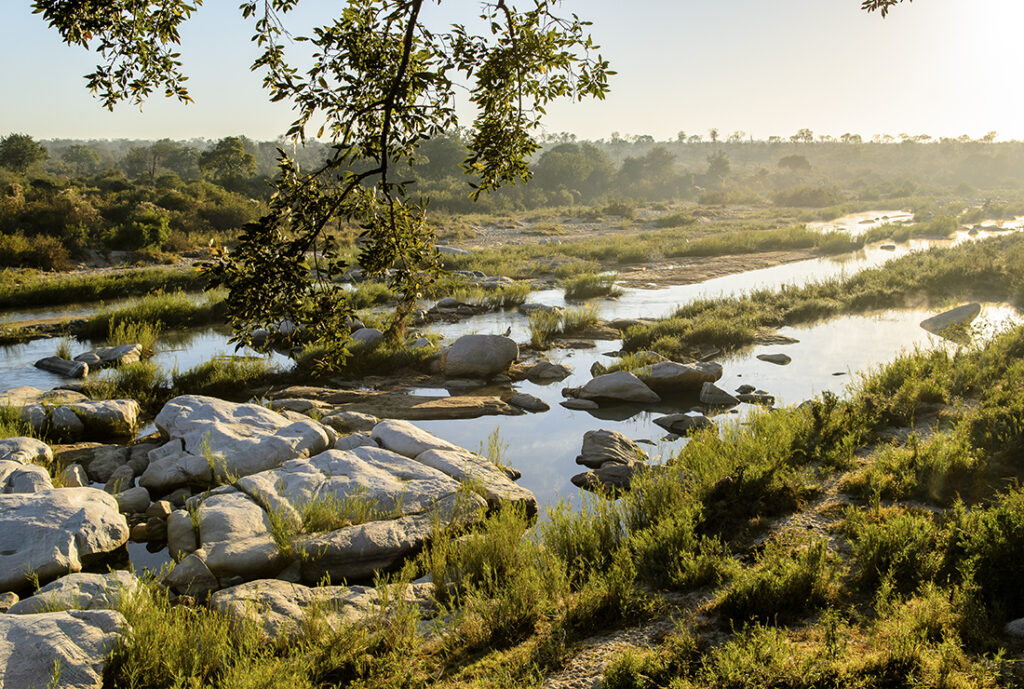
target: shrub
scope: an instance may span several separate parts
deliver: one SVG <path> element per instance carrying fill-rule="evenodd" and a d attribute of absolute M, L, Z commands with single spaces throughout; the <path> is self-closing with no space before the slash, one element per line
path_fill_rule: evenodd
<path fill-rule="evenodd" d="M 566 300 L 584 300 L 600 296 L 605 297 L 616 296 L 622 293 L 615 286 L 616 274 L 612 273 L 597 274 L 591 273 L 585 273 L 563 281 Z"/>

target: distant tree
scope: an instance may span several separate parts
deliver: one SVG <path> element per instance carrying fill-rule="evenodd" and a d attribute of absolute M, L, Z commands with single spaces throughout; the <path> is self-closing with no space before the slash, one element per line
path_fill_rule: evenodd
<path fill-rule="evenodd" d="M 687 139 L 687 135 L 686 135 L 685 131 L 680 130 L 677 134 L 676 141 L 680 143 L 685 143 Z"/>
<path fill-rule="evenodd" d="M 746 132 L 738 130 L 731 133 L 727 139 L 727 143 L 741 143 L 746 137 Z"/>
<path fill-rule="evenodd" d="M 811 166 L 806 157 L 799 155 L 792 155 L 781 158 L 778 163 L 778 167 L 797 171 L 809 170 Z"/>
<path fill-rule="evenodd" d="M 688 137 L 687 141 L 691 144 L 700 143 L 702 139 L 701 135 L 697 134 L 693 134 Z"/>
<path fill-rule="evenodd" d="M 634 138 L 634 143 L 641 144 L 651 144 L 656 142 L 653 136 L 648 134 L 638 135 Z"/>
<path fill-rule="evenodd" d="M 33 140 L 31 136 L 24 134 L 13 133 L 0 139 L 0 166 L 7 168 L 15 172 L 23 173 L 35 164 L 44 160 L 48 157 L 48 150 L 40 144 Z"/>
<path fill-rule="evenodd" d="M 767 140 L 770 145 L 779 144 L 783 142 L 782 137 L 773 135 L 774 136 L 769 136 Z"/>
<path fill-rule="evenodd" d="M 845 133 L 840 137 L 840 141 L 845 144 L 858 144 L 862 143 L 862 137 L 858 134 Z"/>
<path fill-rule="evenodd" d="M 720 182 L 731 172 L 731 165 L 729 159 L 723 151 L 720 150 L 706 158 L 708 165 L 706 176 L 716 182 Z"/>
<path fill-rule="evenodd" d="M 794 143 L 812 143 L 814 140 L 814 136 L 813 131 L 807 128 L 801 128 L 797 133 L 790 137 L 790 141 Z"/>
<path fill-rule="evenodd" d="M 576 144 L 567 142 L 544 152 L 533 169 L 534 183 L 547 192 L 566 190 L 578 192 L 579 195 L 592 198 L 604 193 L 610 186 L 615 170 L 611 161 L 605 153 L 590 143 Z"/>
<path fill-rule="evenodd" d="M 99 153 L 87 146 L 80 144 L 75 144 L 68 147 L 61 155 L 62 160 L 74 168 L 77 174 L 86 175 L 93 174 L 97 172 L 102 159 Z"/>
<path fill-rule="evenodd" d="M 709 130 L 709 137 L 712 143 L 716 143 L 718 139 L 719 134 L 719 130 L 717 128 L 713 128 Z"/>
<path fill-rule="evenodd" d="M 826 135 L 818 135 L 818 139 L 820 143 L 833 143 L 837 140 L 834 136 L 825 134 Z"/>
<path fill-rule="evenodd" d="M 199 157 L 199 167 L 201 171 L 225 188 L 238 188 L 246 179 L 256 173 L 256 158 L 246 150 L 243 140 L 238 137 L 227 137 L 218 141 L 213 148 L 202 153 Z"/>
<path fill-rule="evenodd" d="M 993 143 L 997 136 L 997 131 L 991 131 L 981 138 L 982 143 Z"/>

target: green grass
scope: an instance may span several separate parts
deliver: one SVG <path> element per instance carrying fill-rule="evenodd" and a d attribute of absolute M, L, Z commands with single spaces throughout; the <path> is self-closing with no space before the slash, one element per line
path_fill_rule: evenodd
<path fill-rule="evenodd" d="M 222 293 L 212 293 L 198 297 L 183 292 L 163 293 L 158 292 L 122 306 L 106 308 L 88 319 L 76 332 L 81 337 L 93 339 L 105 339 L 117 336 L 118 332 L 126 333 L 128 328 L 141 336 L 148 326 L 148 334 L 158 333 L 161 328 L 189 328 L 223 321 L 225 309 Z"/>
<path fill-rule="evenodd" d="M 576 334 L 598 323 L 598 314 L 596 306 L 588 305 L 559 310 L 539 311 L 529 314 L 529 325 L 531 336 L 531 346 L 538 349 L 546 347 L 554 337 L 559 336 Z"/>
<path fill-rule="evenodd" d="M 585 300 L 596 297 L 609 297 L 618 296 L 622 292 L 615 287 L 616 274 L 605 274 L 585 273 L 562 281 L 566 300 Z"/>
<path fill-rule="evenodd" d="M 0 308 L 36 307 L 60 305 L 146 295 L 155 292 L 196 291 L 204 288 L 205 280 L 194 270 L 150 268 L 108 273 L 52 277 L 42 275 L 33 271 L 1 271 L 5 274 L 0 280 Z"/>
<path fill-rule="evenodd" d="M 274 364 L 263 358 L 221 355 L 213 358 L 184 372 L 173 372 L 171 378 L 171 387 L 175 394 L 199 394 L 234 399 L 241 397 L 248 397 L 248 390 L 253 387 L 272 384 L 286 378 L 286 373 Z"/>

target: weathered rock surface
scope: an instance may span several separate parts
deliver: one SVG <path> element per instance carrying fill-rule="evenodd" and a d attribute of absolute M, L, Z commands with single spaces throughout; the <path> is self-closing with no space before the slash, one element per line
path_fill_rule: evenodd
<path fill-rule="evenodd" d="M 129 530 L 125 517 L 119 513 L 116 500 L 105 492 L 91 488 L 48 489 L 34 494 L 0 495 L 0 591 L 21 590 L 28 585 L 28 576 L 33 574 L 45 581 L 70 572 L 78 572 L 86 565 L 123 545 L 128 540 Z"/>
<path fill-rule="evenodd" d="M 17 462 L 0 460 L 0 494 L 29 494 L 53 488 L 49 474 L 43 467 L 32 464 L 22 464 Z"/>
<path fill-rule="evenodd" d="M 110 651 L 128 625 L 121 614 L 104 610 L 59 612 L 28 615 L 0 615 L 0 687 L 17 689 L 49 686 L 56 665 L 60 667 L 60 677 L 57 686 L 61 689 L 98 689 L 103 685 L 102 674 Z"/>
<path fill-rule="evenodd" d="M 137 486 L 114 494 L 120 511 L 127 514 L 144 513 L 150 504 L 151 498 L 149 493 L 145 487 Z"/>
<path fill-rule="evenodd" d="M 542 412 L 547 411 L 551 408 L 546 402 L 532 395 L 524 393 L 517 393 L 508 398 L 509 403 L 524 410 L 534 412 Z"/>
<path fill-rule="evenodd" d="M 546 361 L 541 361 L 536 364 L 527 370 L 526 376 L 530 381 L 543 383 L 544 382 L 560 381 L 571 375 L 571 369 L 564 365 L 556 364 Z"/>
<path fill-rule="evenodd" d="M 499 373 L 506 371 L 519 355 L 518 345 L 510 338 L 498 335 L 484 335 L 475 334 L 463 336 L 457 339 L 444 355 L 442 362 L 442 370 L 447 378 L 481 378 L 488 379 Z"/>
<path fill-rule="evenodd" d="M 104 445 L 82 449 L 81 455 L 74 455 L 81 458 L 90 480 L 99 483 L 107 483 L 116 471 L 127 464 L 129 454 L 128 449 L 117 445 Z"/>
<path fill-rule="evenodd" d="M 429 450 L 416 456 L 414 461 L 437 470 L 461 483 L 469 482 L 482 490 L 490 506 L 495 509 L 504 501 L 523 505 L 528 514 L 535 514 L 537 510 L 537 501 L 532 492 L 515 484 L 504 471 L 489 460 L 479 455 L 461 449 L 457 451 L 437 450 Z"/>
<path fill-rule="evenodd" d="M 35 362 L 35 367 L 68 378 L 84 378 L 88 375 L 89 369 L 88 364 L 77 361 L 70 361 L 57 356 L 49 356 Z"/>
<path fill-rule="evenodd" d="M 674 414 L 654 419 L 654 423 L 670 432 L 680 436 L 684 436 L 699 430 L 714 428 L 716 424 L 702 414 Z"/>
<path fill-rule="evenodd" d="M 73 361 L 85 363 L 92 369 L 101 368 L 109 366 L 139 362 L 143 353 L 143 348 L 141 344 L 126 344 L 95 349 L 75 356 Z"/>
<path fill-rule="evenodd" d="M 59 484 L 63 487 L 68 488 L 89 486 L 90 482 L 84 467 L 77 463 L 73 463 L 62 470 L 58 477 Z"/>
<path fill-rule="evenodd" d="M 0 440 L 0 461 L 10 461 L 25 464 L 35 463 L 42 464 L 49 464 L 53 458 L 53 453 L 49 445 L 35 438 L 23 437 L 15 437 Z"/>
<path fill-rule="evenodd" d="M 362 431 L 370 431 L 380 421 L 377 417 L 367 414 L 351 411 L 338 411 L 326 415 L 321 419 L 321 423 L 331 427 L 340 433 L 350 433 Z"/>
<path fill-rule="evenodd" d="M 138 419 L 141 409 L 138 403 L 133 400 L 104 400 L 100 401 L 84 401 L 73 404 L 70 408 L 83 423 L 85 435 L 97 438 L 121 438 L 131 436 L 138 426 Z"/>
<path fill-rule="evenodd" d="M 568 409 L 586 411 L 599 409 L 600 405 L 596 402 L 592 400 L 587 400 L 570 398 L 562 401 L 560 405 Z"/>
<path fill-rule="evenodd" d="M 434 449 L 443 450 L 462 450 L 462 448 L 441 439 L 407 421 L 390 419 L 381 422 L 372 429 L 371 436 L 381 447 L 409 458 L 414 458 L 425 451 Z"/>
<path fill-rule="evenodd" d="M 9 609 L 8 614 L 33 614 L 69 610 L 90 610 L 115 609 L 124 597 L 133 595 L 139 586 L 139 581 L 132 573 L 122 570 L 117 570 L 104 574 L 80 573 L 69 574 L 41 588 L 31 596 L 21 600 Z"/>
<path fill-rule="evenodd" d="M 651 389 L 660 394 L 671 393 L 676 394 L 699 391 L 703 384 L 707 382 L 714 383 L 722 377 L 723 370 L 721 365 L 713 362 L 701 362 L 686 364 L 682 364 L 671 361 L 663 361 L 638 369 L 633 373 Z"/>
<path fill-rule="evenodd" d="M 971 303 L 947 311 L 924 320 L 920 323 L 920 327 L 932 333 L 941 335 L 948 327 L 955 326 L 966 325 L 973 321 L 981 312 L 981 305 L 978 303 Z"/>
<path fill-rule="evenodd" d="M 648 454 L 629 438 L 616 431 L 602 430 L 589 431 L 584 434 L 581 452 L 576 459 L 576 463 L 592 468 L 598 468 L 608 463 L 623 464 L 631 464 L 644 461 L 648 458 Z"/>
<path fill-rule="evenodd" d="M 329 436 L 324 427 L 310 419 L 292 422 L 275 412 L 255 404 L 236 404 L 208 397 L 190 395 L 171 399 L 156 417 L 156 424 L 170 440 L 166 445 L 150 452 L 150 463 L 140 479 L 140 484 L 159 493 L 192 483 L 205 484 L 214 478 L 223 479 L 228 475 L 245 476 L 276 467 L 287 461 L 320 453 L 329 446 Z"/>
<path fill-rule="evenodd" d="M 704 383 L 700 393 L 700 401 L 705 404 L 712 406 L 725 407 L 739 405 L 739 400 L 735 397 L 712 383 Z"/>
<path fill-rule="evenodd" d="M 615 492 L 628 490 L 631 486 L 633 480 L 637 473 L 646 469 L 645 465 L 639 463 L 626 465 L 613 463 L 609 463 L 599 468 L 573 476 L 570 481 L 578 487 L 593 492 L 602 492 L 606 491 Z"/>
<path fill-rule="evenodd" d="M 249 582 L 217 592 L 210 599 L 208 606 L 239 621 L 246 620 L 261 625 L 264 632 L 270 639 L 296 634 L 312 607 L 317 617 L 334 630 L 346 624 L 355 623 L 379 609 L 381 599 L 376 588 L 362 586 L 324 586 L 310 587 L 278 580 L 272 579 Z M 432 584 L 411 584 L 398 597 L 405 602 L 419 605 L 422 617 L 429 617 L 432 607 L 430 593 Z"/>
<path fill-rule="evenodd" d="M 1004 630 L 1005 633 L 1011 636 L 1019 638 L 1024 638 L 1024 618 L 1020 618 L 1009 622 L 1005 625 Z"/>
<path fill-rule="evenodd" d="M 378 443 L 374 440 L 368 432 L 357 432 L 339 437 L 334 446 L 335 450 L 350 450 L 359 447 L 379 447 Z"/>
<path fill-rule="evenodd" d="M 604 400 L 645 404 L 651 404 L 659 402 L 661 398 L 634 374 L 623 370 L 598 376 L 587 382 L 579 391 L 580 399 L 597 400 Z"/>

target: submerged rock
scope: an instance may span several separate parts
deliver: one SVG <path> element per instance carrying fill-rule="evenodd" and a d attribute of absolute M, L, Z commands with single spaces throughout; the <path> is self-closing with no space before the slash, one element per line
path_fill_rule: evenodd
<path fill-rule="evenodd" d="M 756 357 L 758 360 L 779 365 L 788 365 L 793 360 L 788 355 L 781 353 L 775 353 L 773 354 L 761 354 Z"/>
<path fill-rule="evenodd" d="M 740 401 L 735 397 L 712 383 L 704 383 L 700 395 L 701 402 L 710 406 L 721 407 L 736 406 Z"/>
<path fill-rule="evenodd" d="M 669 393 L 676 394 L 699 391 L 704 383 L 713 383 L 719 380 L 723 374 L 723 369 L 720 364 L 711 362 L 701 362 L 686 364 L 682 364 L 671 361 L 663 361 L 635 370 L 634 374 L 650 388 L 658 393 Z"/>
<path fill-rule="evenodd" d="M 531 412 L 543 412 L 550 410 L 550 405 L 535 396 L 524 393 L 517 393 L 508 398 L 508 402 L 512 405 Z"/>
<path fill-rule="evenodd" d="M 143 348 L 141 344 L 126 344 L 95 349 L 75 356 L 73 361 L 85 363 L 91 368 L 101 368 L 109 366 L 134 363 L 140 361 L 143 353 Z"/>
<path fill-rule="evenodd" d="M 77 361 L 70 361 L 57 356 L 49 356 L 35 362 L 35 367 L 68 378 L 85 378 L 89 372 L 89 368 L 88 364 Z"/>
<path fill-rule="evenodd" d="M 120 635 L 128 626 L 121 613 L 103 610 L 41 613 L 29 615 L 0 615 L 0 686 L 12 689 L 49 686 L 55 667 L 59 667 L 59 683 L 55 686 L 71 689 L 99 689 L 103 685 L 102 674 L 110 652 Z"/>
<path fill-rule="evenodd" d="M 700 430 L 715 428 L 715 423 L 702 414 L 674 414 L 654 419 L 654 423 L 670 432 L 679 436 L 685 436 Z"/>
<path fill-rule="evenodd" d="M 0 495 L 0 591 L 21 590 L 29 585 L 28 577 L 34 575 L 45 581 L 66 573 L 79 571 L 86 565 L 123 545 L 128 540 L 129 532 L 127 523 L 114 498 L 103 491 L 91 488 L 48 489 L 32 494 Z"/>
<path fill-rule="evenodd" d="M 952 326 L 961 326 L 966 325 L 973 321 L 981 312 L 981 305 L 978 303 L 971 303 L 950 310 L 924 320 L 920 323 L 920 327 L 932 333 L 940 335 L 946 330 Z"/>

